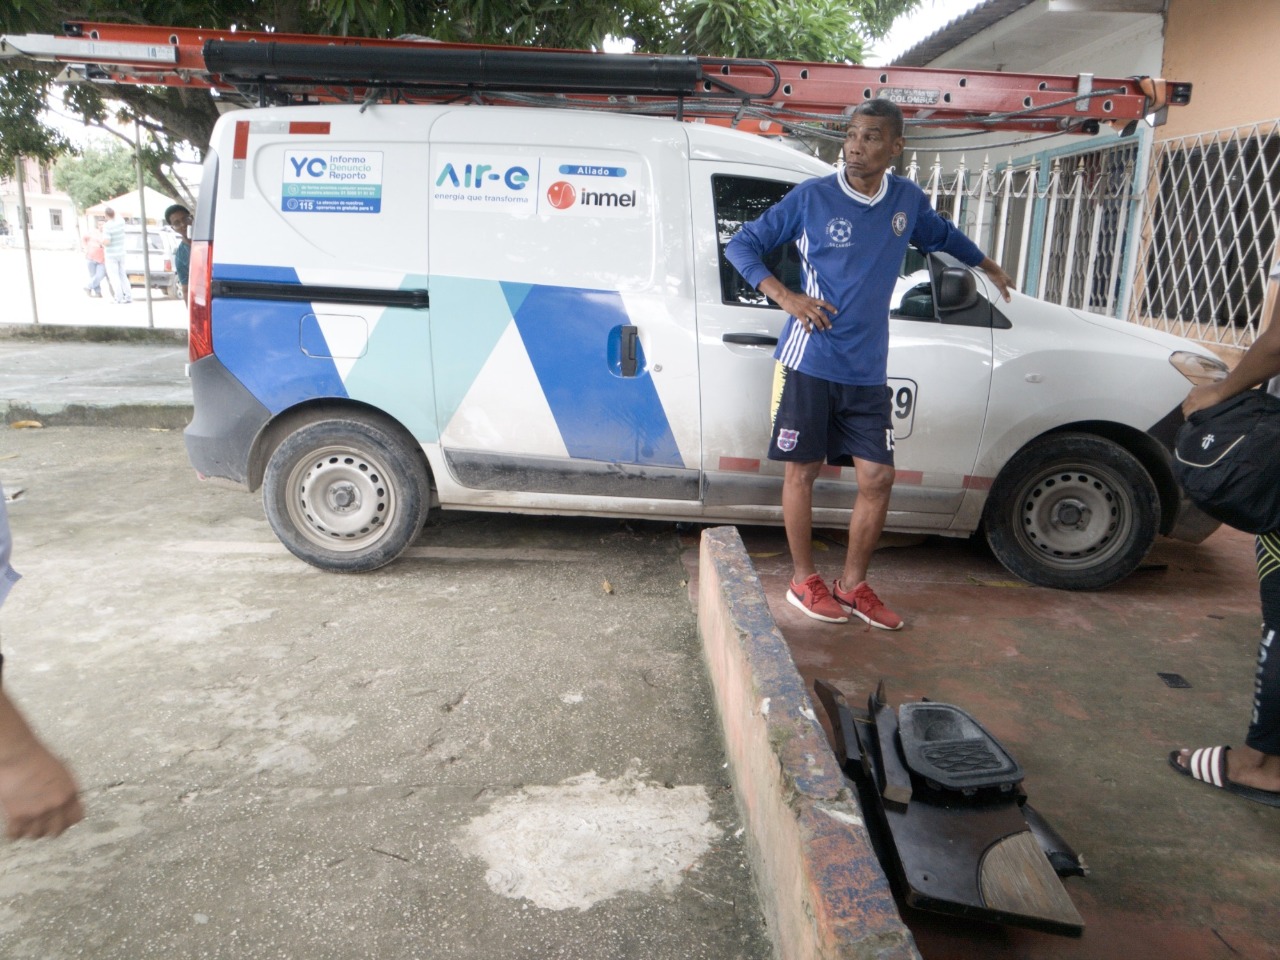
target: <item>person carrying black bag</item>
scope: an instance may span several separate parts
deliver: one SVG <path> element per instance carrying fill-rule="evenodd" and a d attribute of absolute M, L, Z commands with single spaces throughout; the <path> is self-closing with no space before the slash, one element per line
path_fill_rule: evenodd
<path fill-rule="evenodd" d="M 1257 666 L 1252 714 L 1244 746 L 1235 749 L 1225 746 L 1173 751 L 1168 762 L 1180 773 L 1242 797 L 1274 807 L 1280 807 L 1280 642 L 1276 641 L 1280 625 L 1280 529 L 1258 534 L 1256 544 L 1263 624 Z M 1213 406 L 1280 375 L 1280 262 L 1270 273 L 1269 305 L 1261 322 L 1261 332 L 1230 374 L 1220 382 L 1193 387 L 1181 407 L 1185 415 Z M 1280 381 L 1273 380 L 1270 391 L 1277 394 Z"/>

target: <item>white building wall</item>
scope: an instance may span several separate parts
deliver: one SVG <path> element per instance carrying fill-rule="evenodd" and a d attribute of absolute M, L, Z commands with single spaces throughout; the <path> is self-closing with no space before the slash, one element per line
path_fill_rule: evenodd
<path fill-rule="evenodd" d="M 49 175 L 49 191 L 45 190 L 38 164 L 27 160 L 24 164 L 26 174 L 24 186 L 26 206 L 30 212 L 30 242 L 33 248 L 48 249 L 77 249 L 80 245 L 80 230 L 73 201 L 68 195 L 52 188 L 51 171 Z M 13 246 L 22 246 L 20 206 L 17 179 L 11 175 L 0 180 L 0 218 L 6 222 L 7 234 L 0 238 L 0 242 Z"/>

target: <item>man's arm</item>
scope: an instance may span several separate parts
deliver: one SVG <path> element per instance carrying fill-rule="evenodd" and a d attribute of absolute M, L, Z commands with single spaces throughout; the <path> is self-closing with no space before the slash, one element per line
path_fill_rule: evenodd
<path fill-rule="evenodd" d="M 8 838 L 55 836 L 83 818 L 76 785 L 68 770 L 42 745 L 20 713 L 0 687 L 0 810 L 8 822 Z M 3 488 L 0 486 L 0 606 L 4 603 L 10 587 L 19 579 L 10 564 L 12 542 Z M 0 670 L 4 656 L 0 655 Z"/>
<path fill-rule="evenodd" d="M 82 819 L 84 814 L 75 782 L 67 768 L 43 746 L 20 713 L 0 689 L 0 807 L 8 824 L 7 835 L 10 839 L 50 837 L 58 835 Z"/>
<path fill-rule="evenodd" d="M 1003 298 L 1008 303 L 1011 299 L 1010 291 L 1014 289 L 1014 280 L 1002 268 L 998 263 L 986 255 L 983 260 L 978 266 L 998 288 Z"/>
<path fill-rule="evenodd" d="M 1010 292 L 1014 287 L 1014 281 L 991 257 L 987 255 L 950 221 L 943 218 L 935 211 L 924 194 L 920 191 L 916 224 L 912 234 L 912 241 L 921 251 L 926 253 L 942 250 L 971 266 L 981 269 L 997 287 L 1006 303 L 1011 300 Z"/>
<path fill-rule="evenodd" d="M 1272 280 L 1269 291 L 1269 307 L 1262 322 L 1263 329 L 1236 366 L 1223 381 L 1193 387 L 1181 407 L 1185 416 L 1233 397 L 1280 373 L 1280 281 Z"/>

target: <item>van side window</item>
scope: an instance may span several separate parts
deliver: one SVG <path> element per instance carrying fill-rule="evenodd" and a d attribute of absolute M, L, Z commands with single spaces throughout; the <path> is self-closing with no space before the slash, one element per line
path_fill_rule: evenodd
<path fill-rule="evenodd" d="M 745 223 L 755 219 L 789 192 L 795 184 L 789 182 L 719 174 L 712 177 L 718 244 L 722 302 L 732 304 L 771 305 L 771 301 L 748 284 L 727 259 L 724 251 L 728 242 Z M 774 248 L 763 260 L 790 290 L 803 291 L 799 255 L 793 243 Z"/>

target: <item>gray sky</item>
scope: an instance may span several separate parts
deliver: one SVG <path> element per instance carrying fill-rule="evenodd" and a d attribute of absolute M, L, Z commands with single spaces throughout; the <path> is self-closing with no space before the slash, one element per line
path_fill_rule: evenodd
<path fill-rule="evenodd" d="M 911 14 L 898 19 L 887 37 L 873 46 L 865 62 L 869 65 L 883 65 L 955 19 L 980 5 L 985 0 L 923 0 L 921 7 Z"/>

